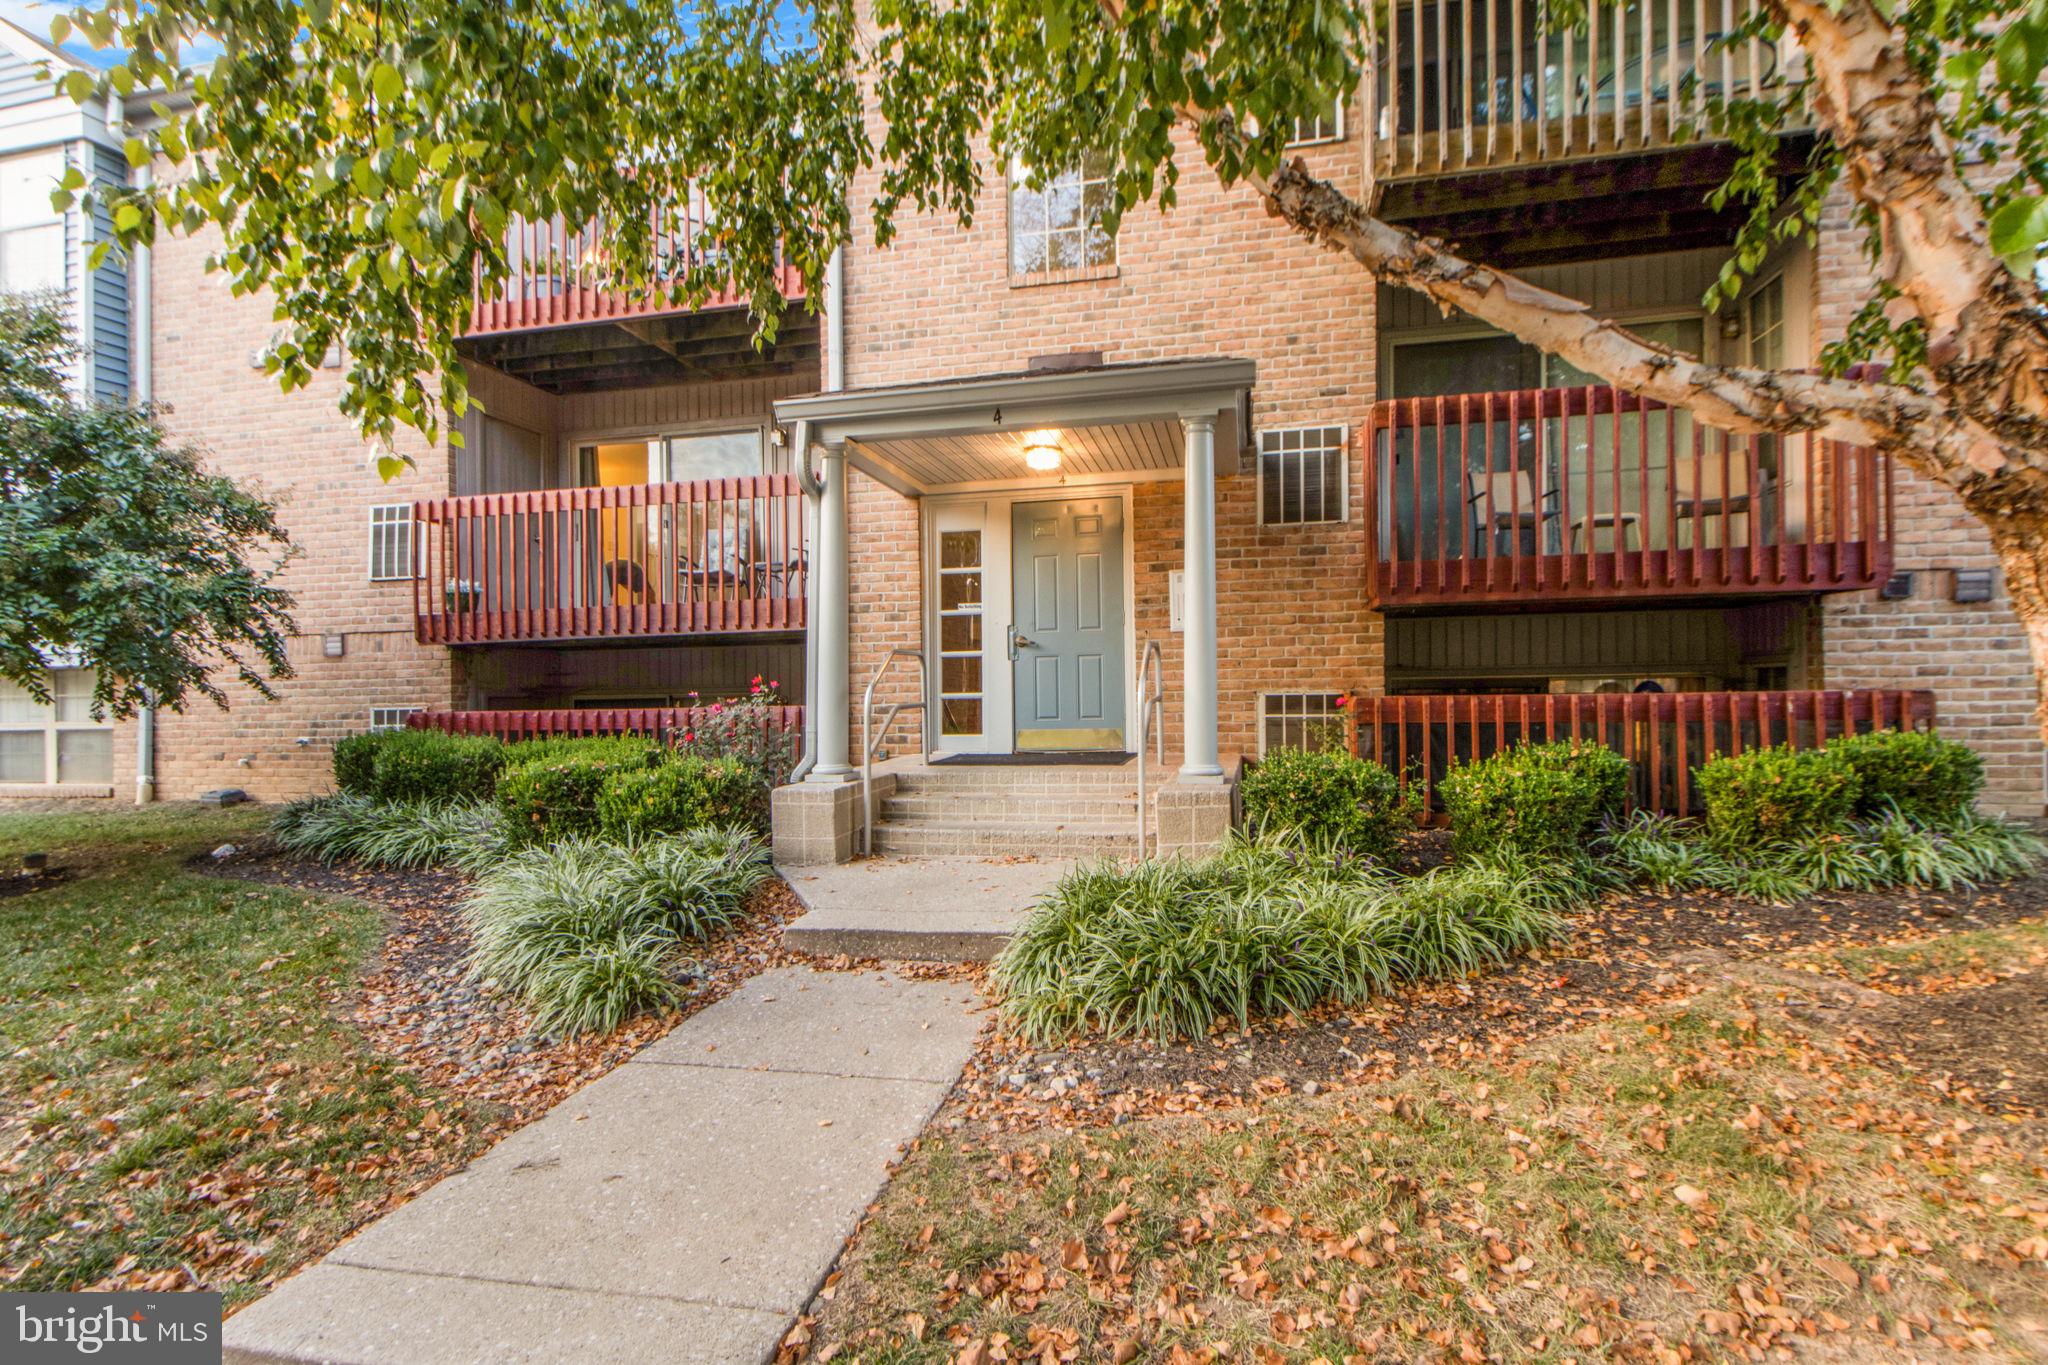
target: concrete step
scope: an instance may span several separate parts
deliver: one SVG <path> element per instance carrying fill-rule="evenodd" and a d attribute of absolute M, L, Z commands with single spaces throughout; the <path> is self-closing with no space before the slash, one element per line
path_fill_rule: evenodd
<path fill-rule="evenodd" d="M 877 804 L 880 819 L 893 823 L 910 823 L 934 819 L 1004 819 L 1034 823 L 1061 823 L 1071 821 L 1098 821 L 1135 820 L 1137 805 L 1135 795 L 1119 799 L 1084 793 L 1061 795 L 1025 795 L 1010 793 L 920 793 L 886 797 Z"/>
<path fill-rule="evenodd" d="M 1029 793 L 1109 792 L 1135 795 L 1135 767 L 1125 765 L 1116 767 L 961 767 L 905 767 L 892 772 L 900 791 L 999 791 Z M 1155 781 L 1166 774 L 1162 771 L 1152 775 Z"/>
<path fill-rule="evenodd" d="M 982 821 L 952 819 L 903 824 L 879 822 L 872 833 L 875 854 L 908 857 L 1030 856 L 1043 858 L 1074 859 L 1134 854 L 1136 849 L 1135 823 L 1089 821 L 1072 823 L 1026 822 L 1013 819 Z"/>
<path fill-rule="evenodd" d="M 1067 868 L 1067 863 L 1032 859 L 924 858 L 906 860 L 878 857 L 840 865 L 783 869 L 783 875 L 807 911 L 783 930 L 783 941 L 793 949 L 814 954 L 930 961 L 982 961 L 993 957 L 1035 903 Z"/>

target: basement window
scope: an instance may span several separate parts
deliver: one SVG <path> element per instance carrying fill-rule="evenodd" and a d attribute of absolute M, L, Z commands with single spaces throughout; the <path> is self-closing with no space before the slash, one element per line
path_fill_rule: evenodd
<path fill-rule="evenodd" d="M 0 680 L 0 784 L 104 784 L 112 782 L 112 722 L 92 715 L 93 673 L 85 669 L 55 669 L 50 672 L 51 704 L 40 703 L 27 690 L 10 681 Z"/>
<path fill-rule="evenodd" d="M 406 729 L 408 718 L 422 711 L 423 707 L 415 705 L 387 705 L 370 707 L 368 730 L 374 733 Z"/>
<path fill-rule="evenodd" d="M 1309 693 L 1263 693 L 1261 699 L 1260 754 L 1279 749 L 1320 751 L 1332 747 L 1343 747 L 1346 742 L 1346 720 L 1340 693 L 1313 692 Z"/>

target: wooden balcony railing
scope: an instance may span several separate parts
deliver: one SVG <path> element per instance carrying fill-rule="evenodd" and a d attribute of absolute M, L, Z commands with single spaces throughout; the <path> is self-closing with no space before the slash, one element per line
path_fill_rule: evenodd
<path fill-rule="evenodd" d="M 486 735 L 509 741 L 560 736 L 570 737 L 639 734 L 661 739 L 691 734 L 714 716 L 707 706 L 696 707 L 426 711 L 411 714 L 407 723 L 414 728 L 434 728 L 461 735 Z M 804 709 L 800 704 L 770 707 L 763 723 L 768 730 L 792 736 L 799 750 L 802 742 Z"/>
<path fill-rule="evenodd" d="M 617 639 L 802 629 L 808 565 L 800 490 L 794 476 L 786 474 L 699 482 L 576 488 L 428 500 L 414 504 L 416 637 L 423 643 L 454 644 Z"/>
<path fill-rule="evenodd" d="M 1375 405 L 1363 433 L 1366 486 L 1374 502 L 1366 519 L 1368 600 L 1378 606 L 1482 605 L 1560 599 L 1624 601 L 1644 596 L 1704 597 L 1848 590 L 1874 586 L 1891 571 L 1891 462 L 1879 452 L 1807 436 L 1740 436 L 1707 427 L 1684 411 L 1609 387 L 1591 386 L 1383 401 Z"/>
<path fill-rule="evenodd" d="M 1632 761 L 1632 806 L 1675 813 L 1694 813 L 1698 807 L 1694 770 L 1713 757 L 1780 743 L 1808 749 L 1843 735 L 1879 729 L 1925 729 L 1934 726 L 1935 703 L 1932 691 L 1784 691 L 1691 693 L 1362 696 L 1351 702 L 1353 752 L 1379 761 L 1411 784 L 1420 783 L 1426 800 L 1435 805 L 1435 787 L 1451 764 L 1485 757 L 1520 742 L 1579 739 L 1603 743 Z"/>
<path fill-rule="evenodd" d="M 1590 0 L 1584 32 L 1557 33 L 1543 21 L 1544 0 L 1395 0 L 1373 77 L 1375 113 L 1366 131 L 1377 176 L 1389 180 L 1668 147 L 1701 131 L 1707 98 L 1746 96 L 1777 83 L 1795 53 L 1752 38 L 1723 43 L 1752 14 L 1755 0 Z"/>
<path fill-rule="evenodd" d="M 577 227 L 559 220 L 514 223 L 508 232 L 507 249 L 511 274 L 504 287 L 487 295 L 480 279 L 469 335 L 544 328 L 596 321 L 620 321 L 681 311 L 659 292 L 635 294 L 605 286 L 602 268 L 612 237 L 601 220 Z M 692 265 L 713 261 L 715 249 L 704 241 L 702 206 L 694 210 L 663 209 L 655 213 L 656 282 L 675 279 Z M 802 273 L 786 263 L 780 267 L 784 296 L 793 299 L 803 297 Z M 740 307 L 748 300 L 729 290 L 706 299 L 704 309 Z"/>

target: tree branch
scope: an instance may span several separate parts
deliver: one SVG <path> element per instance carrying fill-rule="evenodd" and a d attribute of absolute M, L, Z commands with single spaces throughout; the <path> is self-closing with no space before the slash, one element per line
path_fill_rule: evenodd
<path fill-rule="evenodd" d="M 1506 272 L 1462 259 L 1441 244 L 1374 217 L 1297 160 L 1283 165 L 1272 177 L 1250 177 L 1271 211 L 1312 241 L 1351 257 L 1380 280 L 1420 292 L 1444 307 L 1461 310 L 1633 393 L 1688 409 L 1705 423 L 1737 432 L 1814 432 L 1827 438 L 1884 449 L 1974 501 L 1994 495 L 2048 509 L 2048 477 L 1984 426 L 1956 413 L 1946 402 L 1903 386 L 1799 372 L 1711 365 L 1641 338 L 1594 313 L 1584 304 L 1540 288 Z"/>
<path fill-rule="evenodd" d="M 1910 61 L 1904 36 L 1866 0 L 1772 0 L 1813 66 L 1816 113 L 1842 153 L 1850 191 L 1877 213 L 1880 231 L 1879 277 L 1898 292 L 1928 326 L 1928 361 L 1942 392 L 1955 405 L 2010 446 L 2039 452 L 2048 446 L 2048 333 L 2037 293 L 1993 254 L 1980 198 L 1958 172 L 1936 99 Z"/>

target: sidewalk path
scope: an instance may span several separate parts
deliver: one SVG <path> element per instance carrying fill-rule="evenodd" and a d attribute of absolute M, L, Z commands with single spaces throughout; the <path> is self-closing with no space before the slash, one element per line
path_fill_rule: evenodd
<path fill-rule="evenodd" d="M 770 1360 L 785 1330 L 808 1302 L 886 1175 L 886 1166 L 927 1122 L 969 1056 L 980 1023 L 972 988 L 956 981 L 914 981 L 886 972 L 835 973 L 781 968 L 757 976 L 455 1174 L 368 1227 L 226 1324 L 228 1362 L 341 1362 L 347 1365 L 459 1365 L 463 1362 L 753 1362 Z"/>

